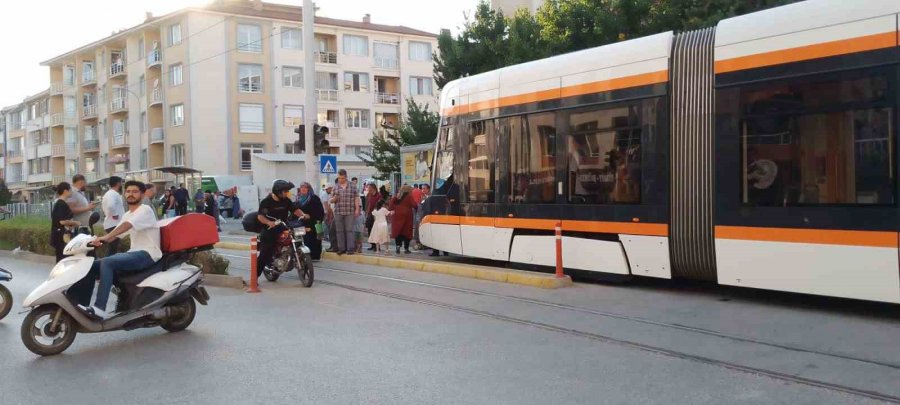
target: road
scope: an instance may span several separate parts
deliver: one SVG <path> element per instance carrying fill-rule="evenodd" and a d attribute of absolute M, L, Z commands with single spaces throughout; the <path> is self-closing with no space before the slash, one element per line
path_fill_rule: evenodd
<path fill-rule="evenodd" d="M 302 289 L 295 275 L 287 275 L 276 284 L 261 282 L 261 295 L 211 287 L 211 306 L 201 307 L 195 323 L 186 332 L 170 334 L 158 329 L 80 335 L 66 354 L 40 359 L 26 350 L 17 335 L 23 316 L 15 312 L 0 322 L 0 371 L 0 404 L 60 403 L 73 404 L 104 403 L 498 403 L 521 404 L 572 403 L 867 403 L 900 402 L 900 317 L 896 307 L 741 290 L 655 282 L 639 282 L 623 285 L 580 283 L 571 288 L 551 291 L 443 275 L 334 262 L 319 262 L 314 288 Z M 45 277 L 50 266 L 3 258 L 3 267 L 14 271 L 13 294 L 18 302 Z M 232 259 L 232 274 L 246 275 L 246 252 L 219 251 Z"/>

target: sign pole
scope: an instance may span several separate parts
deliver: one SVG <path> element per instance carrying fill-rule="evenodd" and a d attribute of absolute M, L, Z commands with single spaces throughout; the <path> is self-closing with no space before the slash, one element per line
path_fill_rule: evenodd
<path fill-rule="evenodd" d="M 303 113 L 303 121 L 305 129 L 305 163 L 306 181 L 313 185 L 314 190 L 319 190 L 320 184 L 318 178 L 319 171 L 318 162 L 315 153 L 315 143 L 314 126 L 317 122 L 316 72 L 315 68 L 316 64 L 314 29 L 315 6 L 312 0 L 303 0 L 302 16 L 303 22 L 303 47 L 305 59 L 304 78 L 306 97 Z"/>

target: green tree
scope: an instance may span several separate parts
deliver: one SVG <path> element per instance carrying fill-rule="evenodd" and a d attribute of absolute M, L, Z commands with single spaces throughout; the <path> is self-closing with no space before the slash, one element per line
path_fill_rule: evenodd
<path fill-rule="evenodd" d="M 463 31 L 454 39 L 448 31 L 442 32 L 438 39 L 438 52 L 434 54 L 434 76 L 436 84 L 441 88 L 450 81 L 466 76 L 496 69 L 507 65 L 507 22 L 502 12 L 493 10 L 486 1 L 481 1 L 476 8 L 473 20 L 466 16 Z"/>
<path fill-rule="evenodd" d="M 374 178 L 381 180 L 388 180 L 391 174 L 400 172 L 400 148 L 404 146 L 430 143 L 435 140 L 439 128 L 440 118 L 437 112 L 430 111 L 429 106 L 424 103 L 420 105 L 410 98 L 407 102 L 407 113 L 403 115 L 398 123 L 392 127 L 384 127 L 383 136 L 376 131 L 370 140 L 372 152 L 364 151 L 357 156 L 368 166 L 375 167 L 377 172 Z M 383 123 L 376 123 L 380 128 Z"/>
<path fill-rule="evenodd" d="M 4 179 L 0 179 L 0 206 L 5 206 L 11 201 L 12 195 Z"/>

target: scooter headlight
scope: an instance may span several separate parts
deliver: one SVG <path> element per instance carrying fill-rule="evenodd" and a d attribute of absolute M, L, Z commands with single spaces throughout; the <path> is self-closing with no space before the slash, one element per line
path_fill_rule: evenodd
<path fill-rule="evenodd" d="M 306 232 L 305 228 L 301 227 L 297 228 L 294 228 L 293 233 L 295 237 L 301 237 L 305 236 Z"/>

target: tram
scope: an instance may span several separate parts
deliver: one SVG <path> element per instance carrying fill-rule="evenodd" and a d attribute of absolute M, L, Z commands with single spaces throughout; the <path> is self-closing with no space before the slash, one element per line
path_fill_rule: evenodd
<path fill-rule="evenodd" d="M 433 196 L 425 202 L 419 237 L 426 246 L 464 256 L 547 266 L 555 265 L 554 226 L 560 222 L 563 232 L 563 262 L 566 269 L 630 276 L 707 280 L 727 285 L 895 303 L 900 303 L 900 211 L 898 205 L 897 124 L 900 2 L 877 0 L 810 0 L 720 21 L 716 27 L 677 34 L 668 32 L 499 69 L 447 83 L 440 96 L 441 124 L 433 166 Z"/>

